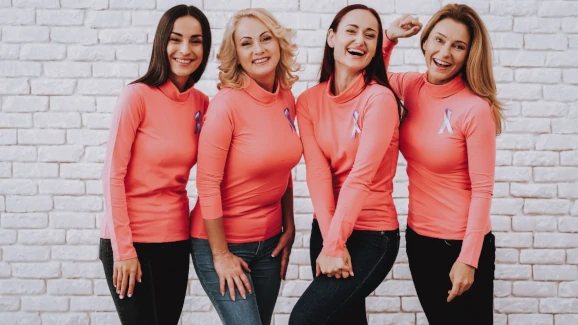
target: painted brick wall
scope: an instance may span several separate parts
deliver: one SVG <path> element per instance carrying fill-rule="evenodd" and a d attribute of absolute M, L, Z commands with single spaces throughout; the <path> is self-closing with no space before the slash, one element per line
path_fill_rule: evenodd
<path fill-rule="evenodd" d="M 103 207 L 100 177 L 111 112 L 121 87 L 145 72 L 156 25 L 164 10 L 182 1 L 202 7 L 212 23 L 216 50 L 228 17 L 232 11 L 251 6 L 269 8 L 287 26 L 298 30 L 299 59 L 304 68 L 294 89 L 295 95 L 315 84 L 327 27 L 338 10 L 354 0 L 231 0 L 0 0 L 0 324 L 87 325 L 119 324 L 97 256 L 98 230 Z M 467 0 L 483 17 L 491 33 L 499 95 L 509 106 L 504 134 L 499 137 L 492 221 L 498 245 L 495 288 L 495 324 L 578 325 L 578 82 L 578 1 L 509 1 Z M 427 324 L 414 291 L 403 244 L 397 262 L 387 279 L 367 300 L 370 324 Z M 286 324 L 290 310 L 311 279 L 308 255 L 308 238 L 313 209 L 305 183 L 305 165 L 295 168 L 295 205 L 297 234 L 287 281 L 283 285 L 276 308 L 275 325 Z M 423 22 L 448 0 L 366 0 L 382 14 L 385 26 L 402 13 L 418 14 Z M 193 271 L 181 324 L 220 324 Z M 392 58 L 392 71 L 424 71 L 424 62 L 416 38 L 401 41 Z M 403 160 L 399 163 L 394 195 L 403 226 L 407 209 L 407 179 Z M 198 87 L 212 97 L 216 92 L 217 66 L 213 59 Z M 196 193 L 193 181 L 188 188 L 194 201 Z"/>

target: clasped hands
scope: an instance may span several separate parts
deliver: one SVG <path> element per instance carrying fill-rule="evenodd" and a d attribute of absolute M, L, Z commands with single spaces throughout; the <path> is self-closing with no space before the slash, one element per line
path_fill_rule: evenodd
<path fill-rule="evenodd" d="M 350 254 L 345 247 L 343 257 L 337 257 L 329 256 L 321 252 L 318 257 L 316 261 L 316 278 L 322 274 L 323 274 L 329 277 L 334 277 L 338 279 L 344 278 L 345 279 L 349 277 L 354 275 Z"/>

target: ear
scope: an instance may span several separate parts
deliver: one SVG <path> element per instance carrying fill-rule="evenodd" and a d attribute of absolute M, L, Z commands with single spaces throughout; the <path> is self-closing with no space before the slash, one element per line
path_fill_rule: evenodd
<path fill-rule="evenodd" d="M 330 48 L 334 48 L 334 40 L 335 34 L 333 30 L 334 29 L 329 29 L 327 35 L 327 44 L 328 44 Z"/>

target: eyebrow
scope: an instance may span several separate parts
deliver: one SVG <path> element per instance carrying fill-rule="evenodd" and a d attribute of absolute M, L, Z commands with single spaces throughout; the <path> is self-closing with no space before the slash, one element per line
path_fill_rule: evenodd
<path fill-rule="evenodd" d="M 260 37 L 264 35 L 266 33 L 270 33 L 270 31 L 268 30 L 263 32 L 258 36 Z M 244 39 L 244 38 L 251 39 L 253 39 L 249 36 L 244 36 L 239 39 L 240 41 Z"/>
<path fill-rule="evenodd" d="M 456 40 L 455 42 L 462 43 L 466 45 L 467 47 L 468 43 L 460 40 Z M 448 38 L 447 36 L 439 32 L 436 32 L 436 34 L 438 34 L 444 37 L 444 38 Z"/>
<path fill-rule="evenodd" d="M 202 36 L 201 34 L 194 34 L 196 35 L 192 35 L 191 38 L 203 37 Z M 171 32 L 171 34 L 175 34 L 181 37 L 183 37 L 183 35 L 179 33 L 175 32 Z"/>
<path fill-rule="evenodd" d="M 356 28 L 358 28 L 360 27 L 354 24 L 348 24 L 345 26 L 352 26 Z M 369 27 L 366 29 L 374 32 L 375 32 L 377 31 L 372 28 Z"/>

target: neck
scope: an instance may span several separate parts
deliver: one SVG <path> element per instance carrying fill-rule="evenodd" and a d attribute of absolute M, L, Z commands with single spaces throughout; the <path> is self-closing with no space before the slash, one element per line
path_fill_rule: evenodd
<path fill-rule="evenodd" d="M 336 65 L 333 78 L 333 83 L 332 87 L 335 96 L 337 96 L 347 89 L 355 80 L 359 75 L 362 71 L 353 72 L 350 70 L 343 67 L 340 67 Z"/>
<path fill-rule="evenodd" d="M 180 92 L 183 92 L 190 87 L 187 86 L 190 86 L 188 82 L 189 81 L 189 77 L 183 77 L 174 75 L 170 75 L 169 78 L 171 81 L 177 88 Z"/>
<path fill-rule="evenodd" d="M 457 76 L 455 75 L 447 79 L 441 80 L 437 79 L 433 79 L 429 73 L 428 72 L 427 77 L 428 82 L 434 85 L 443 85 L 449 82 L 455 78 Z"/>
<path fill-rule="evenodd" d="M 273 93 L 274 92 L 275 82 L 275 75 L 273 74 L 272 76 L 268 76 L 263 78 L 258 79 L 254 79 L 257 84 L 262 88 L 269 92 Z"/>

